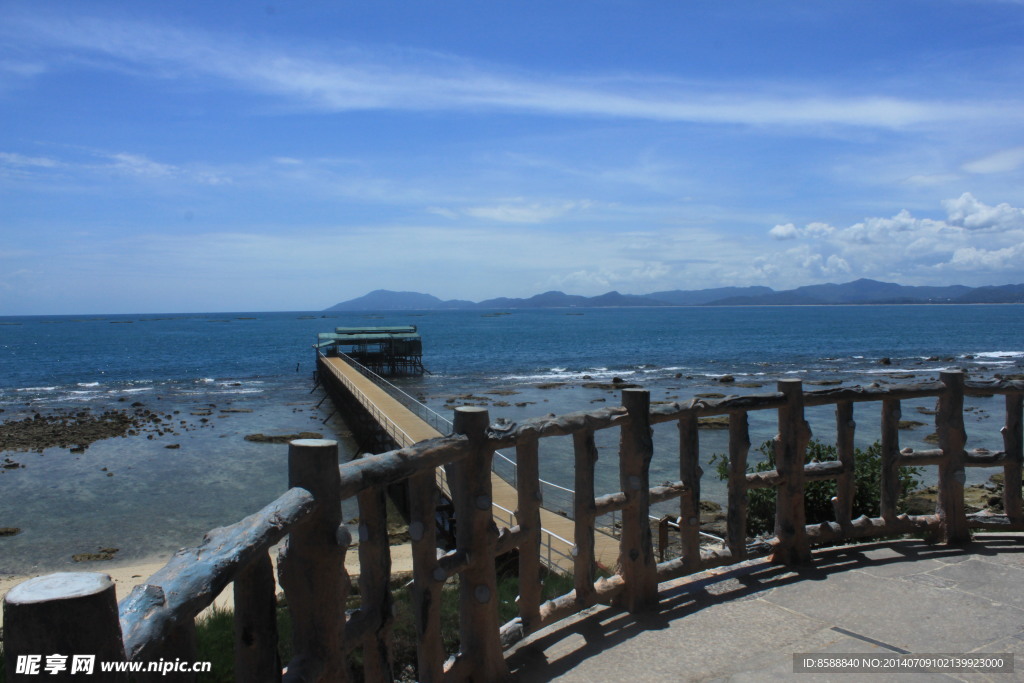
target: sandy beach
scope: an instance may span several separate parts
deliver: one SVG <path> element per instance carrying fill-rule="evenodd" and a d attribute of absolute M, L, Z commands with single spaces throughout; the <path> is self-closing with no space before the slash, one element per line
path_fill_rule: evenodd
<path fill-rule="evenodd" d="M 146 583 L 147 579 L 164 566 L 168 558 L 155 558 L 149 561 L 139 563 L 123 564 L 102 561 L 81 563 L 79 571 L 86 572 L 96 572 L 108 574 L 115 583 L 117 599 L 122 601 L 134 587 Z M 410 544 L 391 545 L 392 573 L 412 573 L 412 553 Z M 42 572 L 37 574 L 21 575 L 0 575 L 0 598 L 6 595 L 11 588 L 27 580 L 50 573 Z M 354 583 L 360 572 L 360 566 L 358 558 L 358 546 L 351 546 L 346 554 L 345 566 Z M 229 585 L 213 603 L 218 607 L 233 607 L 233 590 Z M 276 567 L 277 552 L 273 550 L 271 557 Z M 0 627 L 3 623 L 3 616 L 0 612 Z"/>

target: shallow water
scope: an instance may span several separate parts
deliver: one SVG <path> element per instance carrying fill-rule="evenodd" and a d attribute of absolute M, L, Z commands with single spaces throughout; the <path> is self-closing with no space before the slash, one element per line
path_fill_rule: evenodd
<path fill-rule="evenodd" d="M 332 410 L 311 387 L 315 333 L 341 325 L 417 324 L 424 338 L 425 364 L 432 374 L 395 382 L 449 418 L 453 404 L 484 402 L 492 419 L 512 421 L 620 404 L 618 391 L 582 386 L 618 377 L 650 389 L 653 401 L 687 400 L 699 393 L 745 394 L 771 392 L 779 378 L 840 379 L 849 384 L 935 380 L 942 368 L 964 367 L 974 379 L 1019 372 L 1024 361 L 1024 306 L 912 306 L 760 309 L 639 309 L 514 311 L 500 317 L 467 311 L 348 314 L 325 318 L 301 313 L 33 318 L 4 318 L 0 327 L 0 409 L 4 420 L 71 407 L 100 411 L 137 401 L 162 414 L 179 410 L 194 429 L 147 439 L 145 435 L 96 442 L 80 455 L 55 447 L 41 453 L 3 453 L 26 467 L 0 471 L 0 527 L 21 527 L 22 534 L 0 538 L 0 574 L 72 568 L 71 555 L 115 547 L 117 562 L 164 556 L 183 546 L 197 544 L 211 527 L 233 523 L 270 502 L 285 490 L 287 446 L 245 442 L 247 433 L 281 434 L 315 431 L 340 439 L 345 460 L 355 451 L 345 427 Z M 969 447 L 1001 448 L 1002 399 L 971 399 L 967 420 Z M 651 482 L 678 480 L 678 435 L 674 424 L 657 425 Z M 560 485 L 573 485 L 571 438 L 543 440 L 541 476 Z M 723 501 L 724 488 L 710 463 L 711 455 L 727 451 L 727 431 L 701 431 L 702 498 Z M 617 430 L 599 431 L 598 492 L 618 490 Z M 922 439 L 933 430 L 934 417 L 916 413 L 926 402 L 904 402 L 903 417 L 926 425 L 901 434 L 901 447 L 930 448 Z M 857 444 L 863 447 L 878 439 L 879 404 L 857 404 Z M 750 413 L 751 440 L 755 447 L 777 433 L 775 412 Z M 816 438 L 835 439 L 831 406 L 807 411 Z M 764 386 L 747 389 L 716 381 L 723 373 Z M 982 482 L 994 471 L 971 468 L 969 482 Z M 206 424 L 190 412 L 213 408 Z M 470 394 L 486 400 L 457 398 Z"/>

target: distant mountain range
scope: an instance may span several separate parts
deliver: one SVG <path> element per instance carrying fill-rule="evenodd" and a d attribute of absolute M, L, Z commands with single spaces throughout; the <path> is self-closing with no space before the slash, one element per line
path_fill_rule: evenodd
<path fill-rule="evenodd" d="M 475 302 L 464 300 L 442 300 L 430 294 L 376 290 L 363 296 L 333 305 L 328 311 L 438 310 L 471 309 L 603 308 L 614 307 L 788 305 L 937 304 L 992 303 L 1024 303 L 1024 284 L 1016 284 L 973 288 L 961 285 L 937 287 L 921 286 L 906 286 L 866 279 L 840 284 L 811 285 L 783 291 L 776 291 L 767 287 L 730 287 L 696 290 L 676 290 L 656 292 L 644 295 L 628 295 L 614 291 L 593 297 L 566 294 L 559 291 L 549 291 L 526 299 L 505 297 Z"/>

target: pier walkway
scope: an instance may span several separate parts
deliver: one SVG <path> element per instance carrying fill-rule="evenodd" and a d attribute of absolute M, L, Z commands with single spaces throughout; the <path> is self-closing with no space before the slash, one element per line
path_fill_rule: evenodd
<path fill-rule="evenodd" d="M 320 356 L 323 368 L 329 371 L 367 411 L 384 431 L 402 448 L 407 447 L 424 440 L 443 436 L 435 427 L 429 424 L 382 388 L 340 357 Z M 573 571 L 574 520 L 541 507 L 542 538 L 541 543 L 542 560 L 550 567 L 565 573 Z M 492 512 L 498 526 L 513 527 L 517 523 L 514 512 L 518 506 L 518 494 L 515 488 L 496 473 L 492 472 Z M 599 567 L 613 572 L 618 559 L 619 540 L 607 534 L 597 533 L 595 537 L 595 558 Z M 443 468 L 438 468 L 438 482 L 442 491 L 449 494 Z"/>

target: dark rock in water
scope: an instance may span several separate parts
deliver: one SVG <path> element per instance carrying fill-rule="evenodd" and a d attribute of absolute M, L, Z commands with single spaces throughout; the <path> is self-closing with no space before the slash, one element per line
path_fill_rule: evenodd
<path fill-rule="evenodd" d="M 637 388 L 641 385 L 621 381 L 616 383 L 607 383 L 589 382 L 582 385 L 585 388 L 609 390 L 632 388 Z"/>
<path fill-rule="evenodd" d="M 169 444 L 164 447 L 167 449 L 180 449 L 180 444 Z"/>
<path fill-rule="evenodd" d="M 701 398 L 706 398 L 715 399 L 724 398 L 725 394 L 718 393 L 714 392 L 706 392 L 704 393 L 699 393 L 695 394 L 696 397 Z"/>
<path fill-rule="evenodd" d="M 244 440 L 259 443 L 285 444 L 298 439 L 323 439 L 323 434 L 316 432 L 302 432 L 298 434 L 266 435 L 260 433 L 245 435 Z"/>
<path fill-rule="evenodd" d="M 72 560 L 75 562 L 100 561 L 106 561 L 114 559 L 114 555 L 120 550 L 117 548 L 101 548 L 97 553 L 80 553 L 72 556 Z"/>
<path fill-rule="evenodd" d="M 14 536 L 20 533 L 22 529 L 15 527 L 0 527 L 0 537 Z"/>
<path fill-rule="evenodd" d="M 911 420 L 900 420 L 898 424 L 898 429 L 903 430 L 909 430 L 914 429 L 918 427 L 925 426 L 925 423 L 920 422 Z"/>
<path fill-rule="evenodd" d="M 805 384 L 811 385 L 822 386 L 828 386 L 839 385 L 843 383 L 843 380 L 837 379 L 822 379 L 818 380 L 806 380 Z"/>
<path fill-rule="evenodd" d="M 892 363 L 891 358 L 887 357 L 882 357 L 879 361 L 880 364 L 885 365 L 891 365 Z"/>
<path fill-rule="evenodd" d="M 713 417 L 698 418 L 698 429 L 714 429 L 716 430 L 729 428 L 729 416 L 713 416 Z"/>
<path fill-rule="evenodd" d="M 716 381 L 720 383 L 731 383 L 735 382 L 735 376 L 726 374 L 717 378 Z"/>

